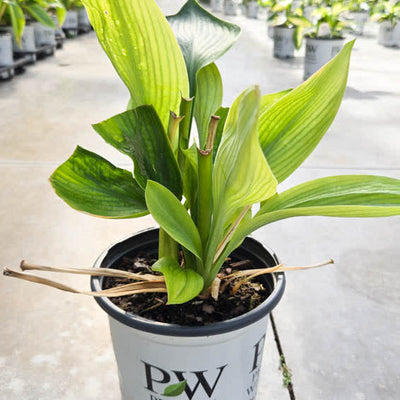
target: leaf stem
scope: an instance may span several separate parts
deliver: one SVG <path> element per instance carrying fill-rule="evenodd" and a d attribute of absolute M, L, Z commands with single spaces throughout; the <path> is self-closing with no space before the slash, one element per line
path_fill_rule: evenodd
<path fill-rule="evenodd" d="M 158 258 L 166 257 L 170 257 L 178 262 L 178 247 L 177 242 L 173 239 L 160 227 L 159 232 L 159 254 Z"/>
<path fill-rule="evenodd" d="M 181 116 L 179 117 L 172 111 L 170 111 L 170 116 L 168 128 L 168 137 L 174 152 L 177 150 L 178 146 L 178 140 L 176 134 L 180 123 L 184 117 L 185 116 Z"/>
<path fill-rule="evenodd" d="M 192 111 L 193 107 L 193 98 L 182 98 L 180 108 L 180 114 L 183 119 L 179 126 L 178 156 L 178 165 L 182 168 L 183 162 L 184 164 L 184 159 L 183 150 L 186 150 L 189 146 L 190 133 L 192 122 L 193 115 Z"/>

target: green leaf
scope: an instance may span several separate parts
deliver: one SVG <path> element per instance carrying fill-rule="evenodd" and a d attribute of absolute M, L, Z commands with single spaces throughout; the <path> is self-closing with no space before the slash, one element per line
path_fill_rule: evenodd
<path fill-rule="evenodd" d="M 197 75 L 197 90 L 194 111 L 195 118 L 199 135 L 199 148 L 204 149 L 207 138 L 209 124 L 212 115 L 215 114 L 222 104 L 223 92 L 223 88 L 221 76 L 217 67 L 214 63 L 212 63 L 200 69 Z"/>
<path fill-rule="evenodd" d="M 290 216 L 305 215 L 316 215 L 342 217 L 374 217 L 396 215 L 400 215 L 400 180 L 386 177 L 363 175 L 347 175 L 322 178 L 301 184 L 269 199 L 262 207 L 257 215 L 279 213 L 286 218 Z"/>
<path fill-rule="evenodd" d="M 38 4 L 34 4 L 30 5 L 25 5 L 24 7 L 32 16 L 36 20 L 44 25 L 52 28 L 56 28 L 53 21 L 50 16 L 43 7 Z"/>
<path fill-rule="evenodd" d="M 18 44 L 20 44 L 25 25 L 25 16 L 23 11 L 21 7 L 15 2 L 10 2 L 7 6 L 8 12 L 10 16 L 11 20 L 11 25 L 12 25 L 15 38 Z"/>
<path fill-rule="evenodd" d="M 151 267 L 154 271 L 162 273 L 166 282 L 168 297 L 168 305 L 177 304 L 181 304 L 189 301 L 196 297 L 203 289 L 204 283 L 202 276 L 190 268 L 184 269 L 180 266 L 176 260 L 168 257 L 162 257 Z M 173 394 L 183 387 L 181 385 L 169 390 L 171 394 L 167 396 L 174 396 L 181 393 Z M 183 385 L 184 390 L 185 385 Z"/>
<path fill-rule="evenodd" d="M 288 89 L 283 91 L 277 92 L 270 94 L 265 95 L 261 97 L 259 115 L 263 116 L 266 111 L 274 104 L 284 96 L 292 91 L 292 89 Z M 263 123 L 262 119 L 260 122 Z"/>
<path fill-rule="evenodd" d="M 163 396 L 169 396 L 173 397 L 178 396 L 184 392 L 186 385 L 186 380 L 183 381 L 176 384 L 172 384 L 167 387 L 164 391 Z"/>
<path fill-rule="evenodd" d="M 182 181 L 180 171 L 168 139 L 167 135 L 157 114 L 152 106 L 142 106 L 133 110 L 129 110 L 113 117 L 100 123 L 93 125 L 93 127 L 103 138 L 106 141 L 120 151 L 133 159 L 135 167 L 134 170 L 136 180 L 143 189 L 146 189 L 147 180 L 150 179 L 160 183 L 174 193 L 179 199 L 182 195 Z"/>
<path fill-rule="evenodd" d="M 229 112 L 224 131 L 215 162 L 213 174 L 213 191 L 214 207 L 218 214 L 222 213 L 227 219 L 238 210 L 266 199 L 276 193 L 277 182 L 270 169 L 260 147 L 257 134 L 257 127 L 258 111 L 260 100 L 260 94 L 257 87 L 250 87 L 236 99 Z"/>
<path fill-rule="evenodd" d="M 58 196 L 74 209 L 97 216 L 108 218 L 130 218 L 142 216 L 148 213 L 144 197 L 144 192 L 133 178 L 130 172 L 116 167 L 101 157 L 78 146 L 72 156 L 52 174 L 50 181 Z"/>
<path fill-rule="evenodd" d="M 83 0 L 100 43 L 107 54 L 115 69 L 130 91 L 132 108 L 147 104 L 153 105 L 162 122 L 165 129 L 167 130 L 170 110 L 178 113 L 181 95 L 188 97 L 189 90 L 187 73 L 183 57 L 178 44 L 170 27 L 164 16 L 154 0 Z"/>
<path fill-rule="evenodd" d="M 237 39 L 240 33 L 240 28 L 236 25 L 219 19 L 214 16 L 201 7 L 195 0 L 188 0 L 179 12 L 175 15 L 168 17 L 168 20 L 176 36 L 182 51 L 188 71 L 190 86 L 190 96 L 195 96 L 196 76 L 197 72 L 203 67 L 213 62 L 224 54 L 233 44 Z"/>
<path fill-rule="evenodd" d="M 183 178 L 184 195 L 188 203 L 188 208 L 190 208 L 192 213 L 192 218 L 194 219 L 193 215 L 194 207 L 194 203 L 196 199 L 198 187 L 197 180 L 197 167 L 197 152 L 196 145 L 194 144 L 188 149 L 182 150 L 183 160 L 182 170 Z"/>
<path fill-rule="evenodd" d="M 148 180 L 145 195 L 147 206 L 150 212 L 159 225 L 175 240 L 194 254 L 201 259 L 202 251 L 202 246 L 199 233 L 193 221 L 183 205 L 179 201 L 168 189 L 156 182 Z"/>
<path fill-rule="evenodd" d="M 220 118 L 217 128 L 216 134 L 214 142 L 213 153 L 213 161 L 216 161 L 215 160 L 221 140 L 225 125 L 228 115 L 229 111 L 229 107 L 220 107 L 215 114 L 217 116 Z"/>
<path fill-rule="evenodd" d="M 304 216 L 354 217 L 383 217 L 400 215 L 400 180 L 386 177 L 365 175 L 343 175 L 322 178 L 301 184 L 267 200 L 257 214 L 249 221 L 244 221 L 235 233 L 229 245 L 221 256 L 223 260 L 245 237 L 263 226 L 286 218 Z"/>
<path fill-rule="evenodd" d="M 340 53 L 307 81 L 283 97 L 261 115 L 258 130 L 262 149 L 274 174 L 280 183 L 284 180 L 301 165 L 314 149 L 330 126 L 340 106 L 346 85 L 351 51 L 354 42 L 349 42 Z"/>

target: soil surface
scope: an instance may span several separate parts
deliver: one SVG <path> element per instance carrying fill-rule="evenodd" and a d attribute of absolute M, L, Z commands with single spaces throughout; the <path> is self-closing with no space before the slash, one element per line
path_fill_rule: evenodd
<path fill-rule="evenodd" d="M 232 295 L 232 289 L 238 281 L 237 280 L 226 286 L 225 290 L 220 294 L 217 302 L 210 296 L 206 298 L 200 296 L 187 303 L 179 305 L 167 305 L 167 293 L 149 293 L 110 298 L 113 303 L 125 311 L 154 321 L 189 326 L 202 326 L 230 319 L 246 313 L 261 304 L 271 293 L 269 289 L 263 282 L 262 276 L 242 285 L 236 293 Z M 153 273 L 151 266 L 156 260 L 140 252 L 136 256 L 123 258 L 120 264 L 113 265 L 112 268 L 125 270 L 130 272 L 146 274 Z M 218 276 L 222 278 L 238 270 L 258 268 L 263 266 L 253 265 L 252 260 L 247 260 L 236 262 L 227 259 Z M 103 290 L 133 282 L 131 280 L 106 277 L 103 282 Z"/>

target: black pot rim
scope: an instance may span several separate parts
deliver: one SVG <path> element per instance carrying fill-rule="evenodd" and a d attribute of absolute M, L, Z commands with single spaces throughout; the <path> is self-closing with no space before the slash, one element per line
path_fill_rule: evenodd
<path fill-rule="evenodd" d="M 283 272 L 273 273 L 274 281 L 274 288 L 271 294 L 264 302 L 254 309 L 247 313 L 229 320 L 219 322 L 205 326 L 184 326 L 153 321 L 127 312 L 118 307 L 109 299 L 105 297 L 95 297 L 96 301 L 103 310 L 111 317 L 123 324 L 142 331 L 165 336 L 192 337 L 200 337 L 216 335 L 231 332 L 245 327 L 258 321 L 271 312 L 280 300 L 285 289 L 286 283 L 285 275 Z M 111 249 L 123 242 L 139 235 L 148 233 L 156 229 L 150 228 L 136 233 L 112 245 L 108 248 L 99 256 L 94 265 L 94 268 L 100 268 L 105 258 Z M 91 290 L 98 291 L 102 290 L 102 283 L 103 277 L 91 276 Z M 277 257 L 272 251 L 268 250 L 256 240 L 248 237 L 246 241 L 261 248 L 272 256 L 277 265 L 279 263 Z"/>

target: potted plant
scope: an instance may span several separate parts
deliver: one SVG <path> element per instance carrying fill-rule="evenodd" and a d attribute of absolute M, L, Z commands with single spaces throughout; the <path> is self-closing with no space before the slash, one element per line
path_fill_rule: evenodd
<path fill-rule="evenodd" d="M 18 18 L 18 14 L 24 22 L 24 19 L 22 11 L 16 3 L 9 3 L 4 1 L 0 1 L 0 67 L 8 67 L 12 66 L 14 62 L 13 57 L 12 34 L 9 32 L 2 31 L 1 27 L 9 24 L 9 20 L 11 20 L 10 13 L 15 15 L 13 20 L 15 25 L 15 30 L 19 30 Z M 8 71 L 9 70 L 2 72 L 0 77 L 3 79 L 10 78 L 14 75 L 14 70 Z M 17 37 L 20 38 L 22 34 L 21 30 Z"/>
<path fill-rule="evenodd" d="M 277 2 L 272 8 L 268 20 L 274 31 L 274 42 L 273 53 L 274 57 L 283 59 L 288 58 L 293 58 L 295 48 L 300 49 L 302 42 L 304 29 L 311 26 L 311 22 L 303 16 L 302 8 L 293 9 L 291 0 L 283 0 Z"/>
<path fill-rule="evenodd" d="M 400 1 L 381 1 L 373 7 L 372 12 L 372 20 L 377 21 L 379 25 L 378 43 L 386 47 L 393 47 L 400 46 L 400 25 L 399 21 L 400 17 Z"/>
<path fill-rule="evenodd" d="M 243 5 L 244 5 L 247 18 L 257 19 L 258 18 L 259 6 L 258 0 L 243 0 Z"/>
<path fill-rule="evenodd" d="M 221 12 L 223 9 L 223 0 L 211 0 L 211 10 L 213 13 L 217 12 Z"/>
<path fill-rule="evenodd" d="M 3 28 L 1 29 L 12 33 L 13 37 L 13 52 L 18 55 L 22 56 L 27 55 L 32 63 L 36 61 L 36 52 L 37 48 L 35 40 L 35 28 L 34 21 L 51 28 L 55 28 L 53 21 L 46 10 L 47 6 L 47 2 L 40 0 L 15 0 L 17 1 L 6 2 L 5 15 L 9 26 Z"/>
<path fill-rule="evenodd" d="M 369 17 L 369 6 L 367 2 L 363 0 L 350 0 L 348 4 L 348 9 L 350 12 L 350 16 L 354 23 L 354 33 L 358 35 L 362 35 L 364 30 L 364 24 L 368 21 Z"/>
<path fill-rule="evenodd" d="M 223 6 L 224 10 L 224 14 L 227 16 L 236 16 L 237 14 L 237 7 L 238 5 L 236 1 L 234 0 L 224 0 Z"/>
<path fill-rule="evenodd" d="M 400 180 L 376 176 L 339 176 L 316 179 L 278 194 L 277 188 L 310 154 L 326 132 L 338 111 L 346 85 L 352 43 L 347 44 L 341 52 L 315 75 L 295 89 L 262 96 L 256 85 L 244 90 L 229 109 L 222 107 L 222 80 L 214 61 L 228 50 L 238 37 L 240 30 L 237 26 L 215 18 L 193 0 L 189 0 L 179 13 L 166 20 L 154 0 L 83 0 L 101 45 L 131 94 L 128 110 L 95 125 L 94 129 L 110 144 L 132 159 L 134 172 L 116 167 L 98 155 L 79 147 L 70 158 L 53 173 L 50 180 L 57 194 L 72 207 L 80 211 L 104 218 L 134 218 L 150 213 L 159 224 L 161 229 L 144 232 L 117 243 L 100 256 L 93 270 L 61 270 L 94 275 L 91 293 L 108 314 L 118 366 L 123 400 L 158 399 L 168 395 L 181 395 L 184 399 L 225 398 L 247 400 L 249 384 L 256 391 L 266 324 L 266 316 L 278 302 L 284 290 L 284 276 L 274 254 L 247 236 L 261 226 L 290 217 L 312 215 L 360 217 L 400 215 Z M 223 298 L 233 302 L 235 312 L 220 310 L 220 320 L 230 314 L 232 319 L 210 323 L 207 315 L 213 315 Z M 73 289 L 6 268 L 5 274 L 43 283 L 77 293 Z M 251 295 L 247 303 L 249 310 L 243 310 L 244 291 L 259 293 L 269 287 L 267 298 L 257 305 L 260 295 Z M 198 135 L 193 145 L 190 139 L 192 121 L 196 122 Z M 266 280 L 252 281 L 256 275 L 274 271 Z M 127 286 L 104 277 L 128 278 Z M 118 298 L 126 294 L 135 295 L 123 305 Z M 22 269 L 56 270 L 23 264 Z M 248 264 L 250 259 L 252 266 L 235 272 L 238 265 Z M 142 306 L 142 312 L 133 315 L 131 307 Z M 235 266 L 223 265 L 230 257 Z M 259 210 L 252 210 L 252 204 L 259 204 Z"/>
<path fill-rule="evenodd" d="M 64 21 L 62 25 L 62 28 L 67 38 L 71 38 L 76 37 L 78 33 L 78 13 L 77 8 L 82 6 L 82 2 L 79 0 L 62 0 L 65 8 L 67 10 Z"/>
<path fill-rule="evenodd" d="M 317 21 L 305 32 L 306 50 L 304 68 L 304 80 L 306 80 L 339 52 L 343 46 L 345 40 L 344 35 L 344 30 L 353 26 L 352 22 L 345 18 L 348 7 L 340 3 L 336 3 L 331 6 L 322 6 L 316 9 L 313 13 Z"/>

